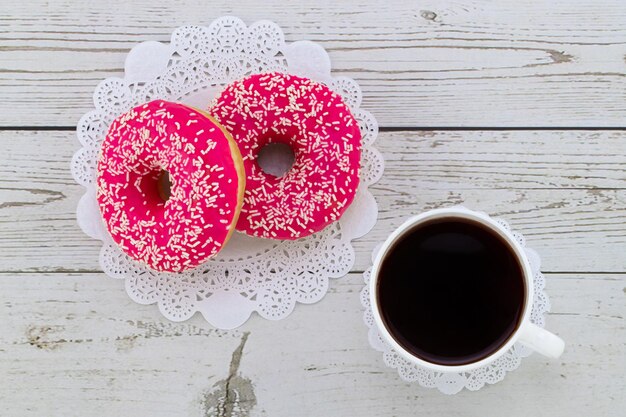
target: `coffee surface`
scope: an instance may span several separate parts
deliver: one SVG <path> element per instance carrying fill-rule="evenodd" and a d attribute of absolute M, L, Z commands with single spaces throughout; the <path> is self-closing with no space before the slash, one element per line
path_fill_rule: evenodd
<path fill-rule="evenodd" d="M 461 219 L 446 219 L 426 222 L 406 232 L 387 252 L 380 268 L 378 285 L 379 309 L 385 325 L 396 341 L 414 355 L 432 363 L 447 365 L 460 365 L 474 362 L 488 356 L 502 346 L 516 330 L 520 321 L 526 296 L 522 267 L 509 244 L 493 231 L 477 222 Z"/>

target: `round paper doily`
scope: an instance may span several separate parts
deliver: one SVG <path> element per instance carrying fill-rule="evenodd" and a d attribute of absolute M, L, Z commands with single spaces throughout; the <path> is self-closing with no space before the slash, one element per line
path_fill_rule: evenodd
<path fill-rule="evenodd" d="M 365 286 L 361 292 L 361 303 L 365 307 L 364 320 L 369 329 L 368 336 L 370 345 L 375 349 L 383 353 L 384 363 L 391 368 L 395 368 L 402 379 L 408 382 L 416 382 L 420 385 L 427 388 L 436 388 L 444 394 L 455 394 L 465 388 L 471 391 L 478 390 L 487 384 L 493 384 L 503 380 L 507 372 L 517 369 L 521 363 L 521 359 L 530 355 L 533 351 L 517 342 L 512 348 L 492 363 L 468 372 L 459 373 L 451 372 L 436 372 L 409 362 L 400 355 L 386 342 L 382 339 L 374 322 L 369 296 L 370 267 L 364 274 Z M 534 300 L 531 312 L 531 321 L 535 324 L 543 327 L 545 323 L 545 314 L 550 308 L 549 300 L 545 290 L 545 278 L 540 270 L 540 258 L 536 251 L 525 247 L 525 238 L 517 232 L 511 232 L 525 250 L 534 275 Z M 507 222 L 501 219 L 494 219 L 510 231 L 510 227 Z M 373 251 L 372 258 L 373 262 L 382 244 Z"/>
<path fill-rule="evenodd" d="M 103 241 L 99 264 L 109 277 L 125 279 L 127 293 L 135 301 L 142 304 L 156 303 L 164 316 L 172 321 L 184 321 L 199 311 L 213 326 L 225 329 L 237 327 L 245 322 L 254 311 L 265 318 L 275 320 L 287 317 L 297 303 L 314 303 L 324 296 L 328 288 L 328 279 L 344 276 L 354 264 L 354 250 L 350 241 L 366 234 L 376 222 L 378 211 L 376 201 L 367 188 L 379 179 L 383 171 L 383 157 L 373 146 L 379 128 L 371 113 L 361 109 L 361 89 L 351 78 L 331 76 L 330 60 L 325 50 L 317 44 L 307 41 L 285 43 L 282 30 L 273 22 L 260 21 L 248 26 L 236 17 L 221 17 L 207 27 L 184 26 L 174 30 L 170 43 L 144 42 L 133 48 L 126 57 L 124 78 L 107 78 L 98 85 L 94 94 L 95 109 L 82 117 L 77 126 L 77 134 L 82 147 L 74 156 L 71 167 L 73 178 L 87 189 L 78 206 L 77 217 L 80 227 L 89 236 Z M 96 201 L 95 175 L 97 159 L 101 143 L 112 120 L 138 104 L 156 99 L 178 101 L 200 108 L 206 108 L 213 97 L 228 83 L 250 74 L 277 71 L 304 76 L 324 83 L 343 96 L 360 125 L 362 136 L 361 184 L 354 201 L 340 220 L 317 234 L 295 241 L 279 241 L 253 238 L 236 232 L 218 257 L 193 270 L 178 274 L 160 273 L 147 268 L 129 258 L 114 244 L 104 226 Z"/>

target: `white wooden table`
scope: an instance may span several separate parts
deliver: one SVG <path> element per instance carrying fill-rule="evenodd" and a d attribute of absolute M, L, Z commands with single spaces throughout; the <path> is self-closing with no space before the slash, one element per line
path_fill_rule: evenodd
<path fill-rule="evenodd" d="M 1 0 L 0 21 L 0 415 L 5 416 L 460 416 L 622 416 L 626 414 L 626 69 L 626 4 L 623 0 L 483 1 L 466 0 L 388 1 L 364 4 L 353 1 L 170 1 L 159 7 L 152 1 L 111 0 L 96 2 Z M 102 78 L 122 74 L 124 56 L 133 45 L 144 40 L 168 41 L 171 31 L 181 24 L 205 24 L 226 13 L 250 22 L 269 17 L 283 27 L 288 41 L 308 39 L 321 43 L 330 53 L 336 73 L 354 77 L 363 87 L 365 107 L 374 113 L 382 127 L 378 144 L 386 159 L 386 174 L 373 190 L 380 204 L 380 219 L 374 230 L 356 243 L 358 257 L 352 273 L 332 282 L 328 295 L 316 305 L 300 305 L 285 321 L 271 322 L 254 317 L 238 331 L 216 331 L 199 317 L 178 325 L 164 320 L 154 306 L 135 305 L 126 295 L 121 282 L 103 276 L 96 262 L 100 243 L 85 236 L 75 223 L 75 207 L 83 190 L 70 178 L 69 160 L 78 146 L 74 130 L 78 118 L 90 108 L 93 89 Z M 542 255 L 552 307 L 546 326 L 566 339 L 567 349 L 560 360 L 548 361 L 535 354 L 500 384 L 450 397 L 402 381 L 368 345 L 358 296 L 372 248 L 407 216 L 427 209 L 460 203 L 507 218 Z"/>

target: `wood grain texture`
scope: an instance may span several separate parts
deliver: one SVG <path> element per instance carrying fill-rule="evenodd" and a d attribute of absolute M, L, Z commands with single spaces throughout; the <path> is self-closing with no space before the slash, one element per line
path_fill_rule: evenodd
<path fill-rule="evenodd" d="M 230 332 L 215 331 L 198 316 L 182 324 L 165 321 L 154 306 L 137 306 L 124 294 L 123 283 L 100 274 L 19 274 L 1 274 L 0 279 L 0 309 L 4 324 L 0 339 L 0 399 L 6 416 L 74 415 L 89 416 L 281 416 L 405 416 L 410 415 L 501 416 L 505 406 L 507 416 L 622 416 L 626 403 L 623 393 L 626 371 L 624 358 L 626 331 L 624 327 L 626 274 L 591 275 L 547 274 L 547 286 L 553 307 L 546 324 L 568 342 L 564 356 L 555 362 L 534 355 L 524 360 L 523 366 L 496 385 L 477 392 L 464 392 L 452 397 L 402 382 L 394 371 L 384 366 L 381 355 L 369 348 L 358 295 L 363 285 L 361 274 L 351 274 L 339 280 L 333 280 L 328 295 L 318 304 L 298 307 L 288 319 L 272 322 L 254 317 L 240 329 Z M 229 381 L 230 406 L 225 405 L 224 381 Z"/>
<path fill-rule="evenodd" d="M 264 18 L 275 20 L 284 30 L 288 41 L 308 39 L 318 42 L 330 52 L 335 73 L 355 78 L 363 88 L 365 108 L 373 112 L 383 126 L 623 126 L 626 113 L 624 94 L 626 90 L 626 3 L 620 0 L 543 2 L 452 0 L 386 1 L 382 8 L 379 2 L 322 2 L 314 6 L 305 1 L 283 2 L 278 0 L 233 2 L 221 0 L 208 3 L 194 0 L 164 2 L 158 6 L 153 0 L 92 2 L 52 1 L 37 0 L 26 2 L 5 2 L 0 27 L 0 126 L 73 126 L 82 115 L 91 109 L 93 89 L 103 78 L 122 75 L 124 58 L 130 48 L 141 41 L 152 40 L 167 42 L 173 29 L 184 24 L 208 24 L 215 18 L 225 14 L 237 15 L 249 23 Z"/>
<path fill-rule="evenodd" d="M 430 208 L 462 204 L 505 218 L 526 236 L 529 245 L 541 252 L 546 272 L 626 272 L 624 258 L 626 251 L 626 175 L 622 169 L 626 164 L 626 132 L 537 132 L 403 132 L 381 133 L 378 145 L 386 160 L 385 176 L 372 189 L 379 203 L 379 220 L 373 231 L 355 243 L 357 254 L 356 272 L 367 268 L 371 250 L 408 216 Z M 72 154 L 79 147 L 72 132 L 56 132 L 0 131 L 0 147 L 5 151 L 0 157 L 0 176 L 5 180 L 0 192 L 0 271 L 46 271 L 69 272 L 99 270 L 98 255 L 101 244 L 83 234 L 76 224 L 75 209 L 84 189 L 73 182 L 68 169 Z"/>
<path fill-rule="evenodd" d="M 626 129 L 626 3 L 621 0 L 531 2 L 514 0 L 320 1 L 211 1 L 173 0 L 159 4 L 149 0 L 92 2 L 34 0 L 2 3 L 0 18 L 0 382 L 2 416 L 76 416 L 305 417 L 441 415 L 450 416 L 624 416 L 626 378 Z M 379 222 L 367 236 L 355 242 L 356 265 L 347 277 L 331 281 L 329 292 L 317 305 L 299 305 L 288 319 L 272 322 L 255 317 L 235 331 L 217 331 L 197 315 L 183 324 L 166 321 L 155 306 L 141 306 L 128 299 L 122 282 L 103 275 L 97 261 L 100 243 L 84 235 L 76 225 L 75 210 L 83 189 L 70 178 L 69 162 L 78 145 L 73 131 L 45 130 L 72 126 L 91 108 L 94 88 L 103 78 L 122 75 L 124 57 L 139 41 L 169 41 L 172 30 L 183 24 L 206 24 L 227 13 L 251 22 L 271 18 L 283 28 L 288 42 L 307 39 L 320 43 L 330 53 L 335 74 L 354 77 L 363 89 L 364 107 L 375 115 L 383 129 L 377 145 L 387 160 L 384 178 L 372 188 L 380 206 Z M 498 385 L 450 397 L 403 382 L 368 345 L 358 294 L 364 286 L 360 272 L 369 265 L 371 250 L 410 214 L 459 203 L 506 218 L 541 255 L 552 305 L 546 326 L 567 341 L 564 355 L 556 362 L 534 355 Z M 601 131 L 483 131 L 419 129 L 420 127 L 622 127 Z"/>

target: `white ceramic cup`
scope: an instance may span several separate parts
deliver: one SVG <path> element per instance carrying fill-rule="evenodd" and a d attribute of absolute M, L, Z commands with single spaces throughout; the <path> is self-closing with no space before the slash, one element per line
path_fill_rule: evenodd
<path fill-rule="evenodd" d="M 488 364 L 492 362 L 511 348 L 514 344 L 518 342 L 548 357 L 555 358 L 559 357 L 564 349 L 564 341 L 557 336 L 534 324 L 529 320 L 534 299 L 533 273 L 528 258 L 524 249 L 511 233 L 499 223 L 483 213 L 472 211 L 464 207 L 452 207 L 441 209 L 432 210 L 410 218 L 392 233 L 383 244 L 376 256 L 371 273 L 369 292 L 374 319 L 380 334 L 397 352 L 409 361 L 418 365 L 440 372 L 460 372 L 469 371 Z M 414 355 L 402 347 L 395 339 L 387 328 L 381 316 L 377 289 L 381 264 L 395 242 L 403 237 L 405 233 L 418 225 L 436 219 L 465 219 L 477 222 L 502 237 L 509 245 L 522 265 L 525 288 L 525 301 L 522 314 L 516 330 L 502 346 L 488 356 L 471 363 L 460 365 L 443 365 L 430 362 Z"/>

